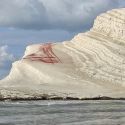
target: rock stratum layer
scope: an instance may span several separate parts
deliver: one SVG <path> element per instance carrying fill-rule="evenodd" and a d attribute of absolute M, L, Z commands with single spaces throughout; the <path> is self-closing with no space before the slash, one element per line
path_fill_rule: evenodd
<path fill-rule="evenodd" d="M 28 46 L 22 59 L 14 63 L 13 63 L 11 71 L 9 75 L 4 79 L 0 81 L 0 92 L 1 98 L 31 98 L 33 97 L 38 98 L 47 96 L 49 98 L 53 98 L 60 97 L 65 98 L 69 97 L 78 98 L 91 98 L 104 96 L 114 98 L 125 98 L 125 8 L 121 9 L 115 9 L 102 14 L 98 16 L 94 22 L 93 28 L 89 31 L 85 33 L 81 33 L 76 36 L 70 41 L 65 41 L 61 43 L 52 43 L 32 45 Z"/>

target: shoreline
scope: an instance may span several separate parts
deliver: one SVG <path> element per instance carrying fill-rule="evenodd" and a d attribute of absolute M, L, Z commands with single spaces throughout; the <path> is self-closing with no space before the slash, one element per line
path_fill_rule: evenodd
<path fill-rule="evenodd" d="M 57 101 L 79 101 L 92 100 L 90 101 L 94 100 L 92 101 L 97 100 L 125 100 L 125 98 L 115 98 L 103 96 L 104 97 L 100 97 L 86 98 L 81 98 L 67 97 L 66 98 L 60 97 L 46 98 L 48 97 L 42 97 L 36 98 L 38 97 L 24 98 L 1 98 L 0 101 L 38 101 L 42 100 L 40 101 L 44 100 Z"/>

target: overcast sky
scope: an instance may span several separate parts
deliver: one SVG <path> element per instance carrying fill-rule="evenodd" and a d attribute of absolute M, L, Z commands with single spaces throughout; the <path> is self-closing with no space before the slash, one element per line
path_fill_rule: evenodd
<path fill-rule="evenodd" d="M 70 40 L 76 33 L 88 31 L 90 27 L 92 27 L 93 22 L 97 15 L 108 10 L 110 10 L 114 8 L 120 8 L 125 7 L 125 0 L 0 0 L 0 79 L 4 77 L 8 74 L 11 67 L 12 62 L 19 59 L 23 54 L 26 46 L 29 44 L 45 42 L 52 42 L 57 41 Z"/>

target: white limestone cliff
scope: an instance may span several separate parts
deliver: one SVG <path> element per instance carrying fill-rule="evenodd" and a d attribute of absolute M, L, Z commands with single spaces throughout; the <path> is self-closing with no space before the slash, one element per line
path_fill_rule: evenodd
<path fill-rule="evenodd" d="M 45 44 L 41 44 L 31 45 L 27 47 L 23 58 L 13 64 L 12 68 L 9 75 L 4 79 L 0 81 L 0 90 L 1 98 L 19 98 L 40 97 L 46 95 L 50 97 L 64 97 L 91 98 L 95 97 L 104 96 L 115 98 L 125 98 L 125 8 L 120 9 L 115 9 L 102 14 L 98 16 L 94 22 L 94 26 L 89 31 L 85 33 L 81 33 L 76 36 L 70 41 L 65 41 L 61 43 Z"/>

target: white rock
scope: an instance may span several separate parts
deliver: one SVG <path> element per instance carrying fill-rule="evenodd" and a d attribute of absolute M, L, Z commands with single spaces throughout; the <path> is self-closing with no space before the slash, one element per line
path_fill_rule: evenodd
<path fill-rule="evenodd" d="M 92 29 L 85 33 L 81 33 L 76 36 L 70 41 L 65 41 L 61 43 L 45 44 L 39 44 L 28 46 L 22 59 L 14 63 L 13 64 L 10 74 L 4 79 L 0 81 L 0 88 L 1 96 L 5 98 L 19 97 L 22 98 L 35 97 L 39 97 L 46 94 L 50 96 L 67 97 L 90 98 L 94 97 L 105 96 L 116 98 L 125 98 L 125 8 L 121 8 L 123 9 L 118 9 L 112 10 L 102 14 L 94 21 L 94 25 Z"/>

